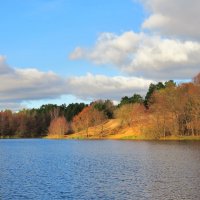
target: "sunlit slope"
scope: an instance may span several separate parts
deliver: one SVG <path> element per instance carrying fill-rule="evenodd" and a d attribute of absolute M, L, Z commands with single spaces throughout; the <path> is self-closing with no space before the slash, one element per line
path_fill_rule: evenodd
<path fill-rule="evenodd" d="M 135 125 L 130 127 L 128 126 L 124 126 L 121 121 L 120 119 L 113 119 L 109 120 L 104 123 L 97 126 L 91 127 L 88 130 L 88 134 L 87 134 L 86 130 L 75 133 L 67 137 L 68 138 L 79 138 L 79 139 L 83 138 L 100 139 L 98 138 L 107 139 L 131 139 L 139 137 L 141 137 L 141 131 L 142 127 L 140 123 L 140 125 L 136 124 Z"/>

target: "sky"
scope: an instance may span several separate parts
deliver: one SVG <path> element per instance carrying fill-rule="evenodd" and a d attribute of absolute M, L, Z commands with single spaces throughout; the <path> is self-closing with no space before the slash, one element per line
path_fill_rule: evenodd
<path fill-rule="evenodd" d="M 135 93 L 145 94 L 150 83 L 154 83 L 173 79 L 178 82 L 183 82 L 195 76 L 200 70 L 200 0 L 95 0 L 0 0 L 0 110 L 7 109 L 18 110 L 24 108 L 38 107 L 44 104 L 52 103 L 59 104 L 77 102 L 88 102 L 100 99 L 110 99 L 116 102 L 124 96 L 131 96 Z"/>

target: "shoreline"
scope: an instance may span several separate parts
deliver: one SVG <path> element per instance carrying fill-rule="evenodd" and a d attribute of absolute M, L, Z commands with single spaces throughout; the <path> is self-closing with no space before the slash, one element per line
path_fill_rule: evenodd
<path fill-rule="evenodd" d="M 51 137 L 48 136 L 43 138 L 44 139 L 55 139 L 72 140 L 113 140 L 130 141 L 200 141 L 200 136 L 180 136 L 174 137 L 174 136 L 162 138 L 154 139 L 156 138 L 146 138 L 141 136 L 125 137 L 118 138 L 110 137 L 101 137 L 103 138 L 96 137 L 92 137 L 76 136 L 58 137 L 59 136 L 55 137 L 51 136 Z"/>
<path fill-rule="evenodd" d="M 127 136 L 121 137 L 88 137 L 79 135 L 75 135 L 71 134 L 73 135 L 63 136 L 65 137 L 56 135 L 54 136 L 37 137 L 29 138 L 11 137 L 1 137 L 0 140 L 3 139 L 3 140 L 8 139 L 39 139 L 56 140 L 54 139 L 61 140 L 98 140 L 110 140 L 131 141 L 200 141 L 200 136 L 170 136 L 163 138 L 146 138 L 143 136 L 134 136 L 125 137 Z M 114 135 L 112 136 L 118 136 L 116 135 L 118 134 Z"/>

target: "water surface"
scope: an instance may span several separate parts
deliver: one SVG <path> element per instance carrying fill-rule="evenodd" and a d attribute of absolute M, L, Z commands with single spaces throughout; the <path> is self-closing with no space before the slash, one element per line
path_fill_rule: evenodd
<path fill-rule="evenodd" d="M 200 142 L 150 142 L 118 141 L 87 141 L 65 140 L 23 139 L 17 140 L 0 140 L 0 199 L 5 200 L 10 199 L 15 200 L 40 199 L 44 200 L 55 199 L 75 199 L 79 200 L 102 199 L 108 200 L 117 199 L 121 200 L 126 199 L 142 200 L 143 199 L 161 200 L 192 199 L 199 200 L 200 192 Z"/>

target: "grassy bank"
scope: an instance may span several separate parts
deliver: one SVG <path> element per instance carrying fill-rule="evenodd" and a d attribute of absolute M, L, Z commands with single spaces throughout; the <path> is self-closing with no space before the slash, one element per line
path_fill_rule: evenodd
<path fill-rule="evenodd" d="M 200 141 L 200 136 L 174 136 L 159 138 L 155 139 L 155 138 L 145 136 L 142 131 L 145 125 L 140 123 L 141 124 L 135 124 L 135 126 L 122 126 L 121 121 L 117 119 L 112 119 L 103 124 L 103 132 L 102 129 L 102 124 L 94 127 L 90 127 L 88 130 L 88 134 L 85 130 L 79 132 L 64 136 L 57 135 L 53 135 L 45 137 L 45 138 L 50 139 L 74 139 L 83 140 L 87 139 L 91 140 L 96 139 L 104 139 L 123 140 L 153 140 L 170 141 L 174 141 L 191 140 Z"/>
<path fill-rule="evenodd" d="M 159 138 L 157 139 L 153 138 L 149 138 L 142 135 L 140 136 L 134 136 L 136 135 L 128 136 L 121 136 L 121 134 L 117 134 L 114 136 L 100 137 L 96 136 L 90 136 L 88 137 L 83 135 L 75 134 L 71 134 L 73 135 L 61 137 L 57 136 L 45 137 L 45 139 L 67 139 L 84 140 L 139 140 L 137 141 L 142 140 L 146 141 L 146 140 L 150 141 L 150 140 L 167 141 L 200 141 L 200 136 L 178 136 L 174 137 L 174 136 Z"/>
<path fill-rule="evenodd" d="M 194 140 L 192 141 L 196 140 L 194 141 L 200 141 L 200 136 L 168 136 L 170 137 L 160 138 L 160 140 L 170 141 L 174 141 L 179 140 L 179 141 L 182 140 Z"/>

